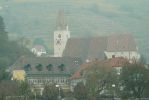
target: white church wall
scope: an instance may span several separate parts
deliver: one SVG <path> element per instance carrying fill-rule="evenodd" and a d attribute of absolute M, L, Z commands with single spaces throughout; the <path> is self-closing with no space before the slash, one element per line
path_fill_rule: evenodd
<path fill-rule="evenodd" d="M 63 52 L 65 48 L 67 41 L 70 37 L 70 31 L 66 30 L 61 30 L 63 31 L 55 31 L 54 34 L 54 56 L 57 57 L 62 57 Z"/>
<path fill-rule="evenodd" d="M 126 58 L 130 60 L 135 59 L 137 60 L 140 59 L 140 54 L 136 51 L 128 51 L 114 52 L 109 52 L 105 51 L 105 54 L 108 59 L 112 58 L 113 57 L 122 57 Z"/>

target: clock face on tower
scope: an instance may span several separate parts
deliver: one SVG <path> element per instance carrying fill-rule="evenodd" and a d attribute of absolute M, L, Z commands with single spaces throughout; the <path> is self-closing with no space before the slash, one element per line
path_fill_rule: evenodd
<path fill-rule="evenodd" d="M 57 37 L 56 41 L 56 45 L 61 45 L 61 34 L 58 34 Z"/>
<path fill-rule="evenodd" d="M 57 39 L 56 43 L 57 45 L 61 45 L 61 40 L 59 39 Z"/>
<path fill-rule="evenodd" d="M 61 34 L 60 35 L 59 33 L 58 38 L 61 38 Z"/>

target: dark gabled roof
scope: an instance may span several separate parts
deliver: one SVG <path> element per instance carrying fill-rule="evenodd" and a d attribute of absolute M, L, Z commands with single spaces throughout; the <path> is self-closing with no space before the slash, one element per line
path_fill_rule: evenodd
<path fill-rule="evenodd" d="M 105 57 L 104 52 L 107 46 L 107 40 L 106 42 L 107 38 L 105 37 L 97 37 L 95 38 L 91 38 L 89 44 L 88 53 L 88 57 L 86 58 L 92 59 L 99 58 L 100 59 L 104 59 Z"/>
<path fill-rule="evenodd" d="M 28 71 L 28 73 L 38 74 L 42 73 L 41 74 L 43 73 L 44 74 L 58 74 L 63 73 L 70 74 L 74 72 L 75 70 L 79 68 L 80 64 L 82 64 L 82 62 L 80 58 L 63 57 L 62 57 L 22 57 L 16 61 L 16 63 L 11 66 L 11 70 L 15 70 L 24 69 L 24 66 L 28 64 L 32 65 L 31 66 L 31 70 Z M 53 66 L 51 71 L 48 71 L 46 67 L 47 66 L 50 64 L 52 64 L 52 66 Z M 37 70 L 36 67 L 39 64 L 43 65 L 42 66 L 42 70 L 40 71 Z M 60 66 L 62 64 L 64 64 L 64 71 L 59 71 L 61 70 L 57 67 Z"/>
<path fill-rule="evenodd" d="M 67 43 L 66 46 L 65 51 L 64 49 L 63 56 L 66 57 L 79 57 L 84 60 L 89 59 L 96 59 L 94 58 L 104 59 L 104 51 L 106 48 L 106 37 L 95 37 L 93 38 L 70 38 Z"/>
<path fill-rule="evenodd" d="M 116 35 L 112 35 L 108 37 L 107 44 L 107 51 L 111 52 L 115 52 L 116 50 L 116 52 L 123 51 L 137 51 L 137 50 L 134 38 L 133 37 L 131 34 L 120 34 L 122 35 L 114 34 Z"/>

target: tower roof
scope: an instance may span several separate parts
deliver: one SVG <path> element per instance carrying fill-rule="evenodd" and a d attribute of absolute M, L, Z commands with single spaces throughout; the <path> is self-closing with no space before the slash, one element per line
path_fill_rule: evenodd
<path fill-rule="evenodd" d="M 57 25 L 56 26 L 57 30 L 66 30 L 67 28 L 66 18 L 64 12 L 64 10 L 59 10 L 57 20 Z"/>

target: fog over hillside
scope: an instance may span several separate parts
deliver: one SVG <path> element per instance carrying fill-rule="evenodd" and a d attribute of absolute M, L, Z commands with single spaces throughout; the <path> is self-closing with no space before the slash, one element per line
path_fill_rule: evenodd
<path fill-rule="evenodd" d="M 148 55 L 149 47 L 149 39 L 148 41 L 149 33 L 149 7 L 148 9 L 149 0 L 0 0 L 0 15 L 2 15 L 6 24 L 7 29 L 10 34 L 10 36 L 20 36 L 24 35 L 28 37 L 41 37 L 41 38 L 50 43 L 47 43 L 49 48 L 53 48 L 53 32 L 55 29 L 57 17 L 57 14 L 60 9 L 64 9 L 65 13 L 66 13 L 67 19 L 71 33 L 72 38 L 73 37 L 80 37 L 88 36 L 86 37 L 93 36 L 106 35 L 116 33 L 118 34 L 129 33 L 133 34 L 139 46 L 139 48 L 142 54 L 149 58 L 149 53 Z"/>

